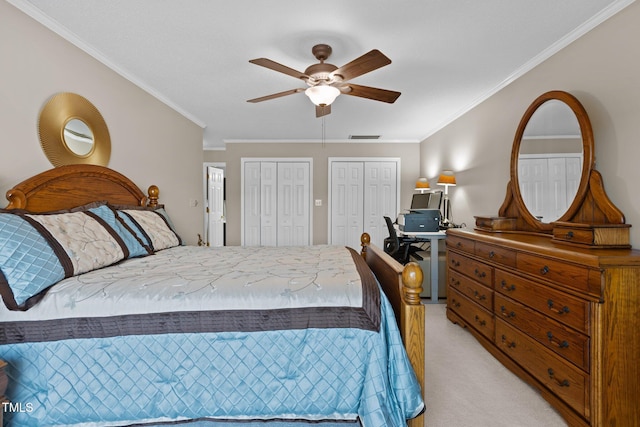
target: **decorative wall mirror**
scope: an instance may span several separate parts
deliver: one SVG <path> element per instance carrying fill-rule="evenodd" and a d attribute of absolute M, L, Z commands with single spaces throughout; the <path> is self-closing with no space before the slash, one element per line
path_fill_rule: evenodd
<path fill-rule="evenodd" d="M 528 232 L 552 234 L 555 240 L 592 246 L 629 246 L 629 228 L 622 213 L 609 199 L 605 193 L 601 175 L 595 168 L 593 131 L 586 111 L 579 101 L 569 93 L 561 91 L 551 91 L 540 96 L 529 106 L 522 118 L 516 132 L 512 148 L 509 182 L 505 199 L 497 217 L 476 217 L 476 227 L 481 230 L 507 232 Z"/>
<path fill-rule="evenodd" d="M 93 164 L 107 166 L 109 161 L 111 148 L 109 132 L 103 117 L 94 105 L 82 96 L 72 93 L 58 93 L 50 98 L 41 111 L 38 124 L 39 135 L 42 148 L 49 161 L 56 167 L 71 164 Z"/>

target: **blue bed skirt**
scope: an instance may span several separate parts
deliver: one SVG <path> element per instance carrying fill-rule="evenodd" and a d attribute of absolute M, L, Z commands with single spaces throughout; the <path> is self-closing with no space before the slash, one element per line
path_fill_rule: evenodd
<path fill-rule="evenodd" d="M 34 427 L 65 425 L 93 427 L 131 425 L 140 420 L 151 422 L 190 419 L 202 420 L 182 425 L 193 427 L 234 427 L 244 425 L 268 427 L 301 426 L 298 422 L 240 424 L 202 421 L 206 417 L 244 421 L 263 418 L 350 421 L 359 420 L 366 427 L 400 427 L 424 410 L 420 388 L 403 346 L 390 304 L 383 295 L 381 303 L 382 317 L 380 332 L 350 328 L 290 330 L 242 333 L 236 332 L 189 334 L 164 334 L 0 345 L 0 357 L 8 363 L 6 371 L 9 378 L 8 399 L 30 410 L 4 413 L 7 426 Z"/>

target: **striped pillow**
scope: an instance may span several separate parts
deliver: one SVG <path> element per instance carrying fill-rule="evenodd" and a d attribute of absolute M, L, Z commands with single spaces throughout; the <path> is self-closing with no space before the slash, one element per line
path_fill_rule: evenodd
<path fill-rule="evenodd" d="M 32 214 L 24 212 L 0 212 L 0 294 L 7 308 L 14 310 L 26 310 L 38 301 L 47 289 L 62 279 L 111 265 L 130 257 L 147 255 L 151 253 L 123 226 L 116 219 L 115 213 L 106 205 L 92 204 L 69 211 L 43 214 Z"/>

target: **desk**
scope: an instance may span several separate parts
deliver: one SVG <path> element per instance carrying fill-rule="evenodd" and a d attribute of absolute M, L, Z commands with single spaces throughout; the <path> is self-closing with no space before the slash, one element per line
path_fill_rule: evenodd
<path fill-rule="evenodd" d="M 445 231 L 427 232 L 406 232 L 402 231 L 398 228 L 396 228 L 398 236 L 403 236 L 414 237 L 429 240 L 431 248 L 430 254 L 431 258 L 430 266 L 431 286 L 431 294 L 430 303 L 438 303 L 438 279 L 439 275 L 438 270 L 439 242 L 437 241 L 444 239 L 446 235 Z"/>

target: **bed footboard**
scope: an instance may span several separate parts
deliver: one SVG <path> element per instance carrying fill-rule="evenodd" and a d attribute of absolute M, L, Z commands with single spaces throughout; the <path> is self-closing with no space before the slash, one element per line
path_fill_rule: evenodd
<path fill-rule="evenodd" d="M 370 237 L 366 232 L 361 235 L 362 255 L 380 283 L 394 310 L 404 344 L 422 390 L 423 400 L 425 392 L 424 374 L 425 360 L 425 306 L 421 303 L 420 296 L 422 290 L 423 272 L 417 263 L 411 262 L 404 266 L 387 254 L 380 248 L 370 243 Z M 409 427 L 422 427 L 424 422 L 422 415 L 409 421 Z"/>

